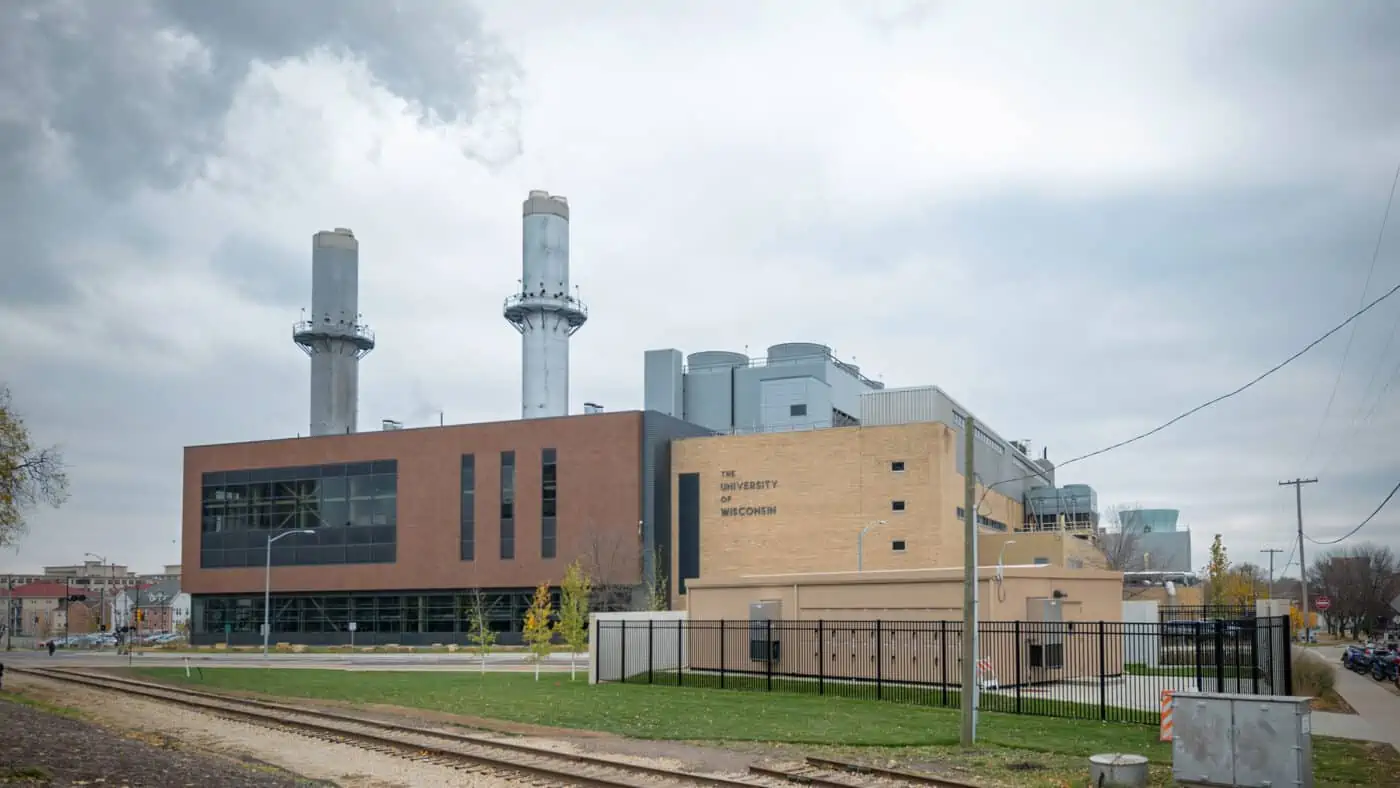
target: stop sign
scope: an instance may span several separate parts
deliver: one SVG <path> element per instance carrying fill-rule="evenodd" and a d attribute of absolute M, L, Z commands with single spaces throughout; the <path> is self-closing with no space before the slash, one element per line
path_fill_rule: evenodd
<path fill-rule="evenodd" d="M 1321 596 L 1316 598 L 1314 605 L 1317 610 L 1325 612 L 1330 608 L 1331 604 L 1330 598 L 1325 596 Z"/>

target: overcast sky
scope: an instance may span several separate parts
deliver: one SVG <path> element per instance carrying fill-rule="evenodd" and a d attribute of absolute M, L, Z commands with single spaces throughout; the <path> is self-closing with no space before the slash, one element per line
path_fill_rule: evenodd
<path fill-rule="evenodd" d="M 520 200 L 535 187 L 570 197 L 573 275 L 592 317 L 572 342 L 571 397 L 625 410 L 642 406 L 642 353 L 649 348 L 760 350 L 776 341 L 820 341 L 891 386 L 938 384 L 1006 438 L 1025 438 L 1060 462 L 1135 434 L 1253 378 L 1358 309 L 1400 150 L 1400 9 L 1387 2 L 1208 3 L 663 0 L 386 3 L 374 0 L 88 1 L 0 3 L 0 370 L 39 443 L 60 443 L 72 467 L 72 498 L 60 511 L 35 511 L 27 541 L 0 556 L 2 570 L 78 561 L 89 551 L 147 572 L 178 559 L 182 446 L 294 435 L 307 430 L 309 363 L 289 334 L 310 298 L 310 235 L 345 225 L 361 240 L 360 306 L 380 345 L 361 365 L 360 428 L 394 417 L 411 426 L 518 418 L 520 339 L 499 313 L 520 274 Z M 1178 507 L 1194 530 L 1197 566 L 1216 532 L 1238 562 L 1291 543 L 1294 498 L 1279 479 L 1319 475 L 1303 493 L 1310 535 L 1335 538 L 1361 520 L 1400 478 L 1400 296 L 1261 385 L 1138 444 L 1064 469 L 1059 481 L 1094 485 L 1102 503 Z M 1365 291 L 1373 298 L 1400 281 L 1400 215 Z M 1400 502 L 1360 535 L 1400 547 Z"/>

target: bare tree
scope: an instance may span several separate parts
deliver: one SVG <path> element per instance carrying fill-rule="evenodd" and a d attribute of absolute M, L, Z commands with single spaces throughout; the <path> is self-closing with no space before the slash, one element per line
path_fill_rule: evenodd
<path fill-rule="evenodd" d="M 1351 547 L 1337 548 L 1317 557 L 1309 571 L 1310 590 L 1313 595 L 1330 597 L 1332 605 L 1326 613 L 1329 630 L 1344 636 L 1348 631 L 1355 637 L 1381 629 L 1381 621 L 1396 615 L 1389 603 L 1400 595 L 1400 564 L 1391 549 L 1370 543 L 1363 543 Z"/>
<path fill-rule="evenodd" d="M 1124 517 L 1122 513 L 1142 508 L 1136 504 L 1121 504 L 1108 507 L 1101 515 L 1102 529 L 1098 537 L 1097 545 L 1102 556 L 1098 568 L 1121 572 L 1132 572 L 1145 571 L 1146 560 L 1142 547 L 1142 532 L 1140 524 Z"/>
<path fill-rule="evenodd" d="M 33 446 L 29 431 L 23 420 L 15 410 L 9 389 L 0 387 L 0 547 L 14 545 L 26 532 L 25 512 L 41 502 L 56 507 L 67 501 L 68 480 L 61 452 L 56 447 L 40 448 Z"/>
<path fill-rule="evenodd" d="M 480 669 L 485 672 L 487 659 L 497 640 L 496 633 L 490 626 L 496 607 L 496 600 L 489 600 L 481 588 L 475 587 L 468 591 L 464 603 L 464 613 L 467 621 L 466 632 L 468 642 L 481 658 Z"/>
<path fill-rule="evenodd" d="M 595 528 L 590 533 L 585 559 L 586 569 L 593 580 L 594 610 L 604 612 L 631 609 L 638 584 L 636 580 L 640 573 L 634 559 L 629 561 L 629 554 L 640 556 L 627 550 L 627 536 L 615 533 L 607 533 Z"/>
<path fill-rule="evenodd" d="M 666 568 L 668 556 L 661 548 L 656 548 L 653 553 L 652 568 L 645 581 L 645 601 L 647 609 L 651 611 L 664 611 L 670 609 L 670 597 L 669 578 Z"/>

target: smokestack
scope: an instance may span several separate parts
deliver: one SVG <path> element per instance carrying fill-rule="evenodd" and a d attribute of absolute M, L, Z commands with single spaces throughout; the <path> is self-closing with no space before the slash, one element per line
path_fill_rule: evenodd
<path fill-rule="evenodd" d="M 523 204 L 523 239 L 521 288 L 507 299 L 503 312 L 505 318 L 522 336 L 522 419 L 568 416 L 569 339 L 588 319 L 587 307 L 571 292 L 569 273 L 569 208 L 566 198 L 533 189 Z"/>
<path fill-rule="evenodd" d="M 317 232 L 313 237 L 312 308 L 308 318 L 294 325 L 293 340 L 311 359 L 310 414 L 310 434 L 314 436 L 352 433 L 356 431 L 358 400 L 358 361 L 375 348 L 375 337 L 358 313 L 358 243 L 350 229 Z"/>

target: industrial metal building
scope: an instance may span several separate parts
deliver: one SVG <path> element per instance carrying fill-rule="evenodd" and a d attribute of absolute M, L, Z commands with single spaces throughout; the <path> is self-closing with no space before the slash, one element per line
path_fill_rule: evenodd
<path fill-rule="evenodd" d="M 466 621 L 478 592 L 483 593 L 491 622 L 502 643 L 516 642 L 531 592 L 539 582 L 559 583 L 568 564 L 581 557 L 589 566 L 608 607 L 632 607 L 656 555 L 670 552 L 669 448 L 672 438 L 705 433 L 699 428 L 661 414 L 633 411 L 508 422 L 450 426 L 189 447 L 185 451 L 183 526 L 184 589 L 192 595 L 192 642 L 260 643 L 264 581 L 271 578 L 273 640 L 309 644 L 348 644 L 354 622 L 356 643 L 420 644 L 465 642 Z"/>
<path fill-rule="evenodd" d="M 883 384 L 863 376 L 857 366 L 837 359 L 825 344 L 790 342 L 770 346 L 764 359 L 750 359 L 746 354 L 727 351 L 706 351 L 689 354 L 683 365 L 681 351 L 674 349 L 649 350 L 645 355 L 645 407 L 722 433 L 818 429 L 858 423 L 862 393 L 882 389 Z"/>

